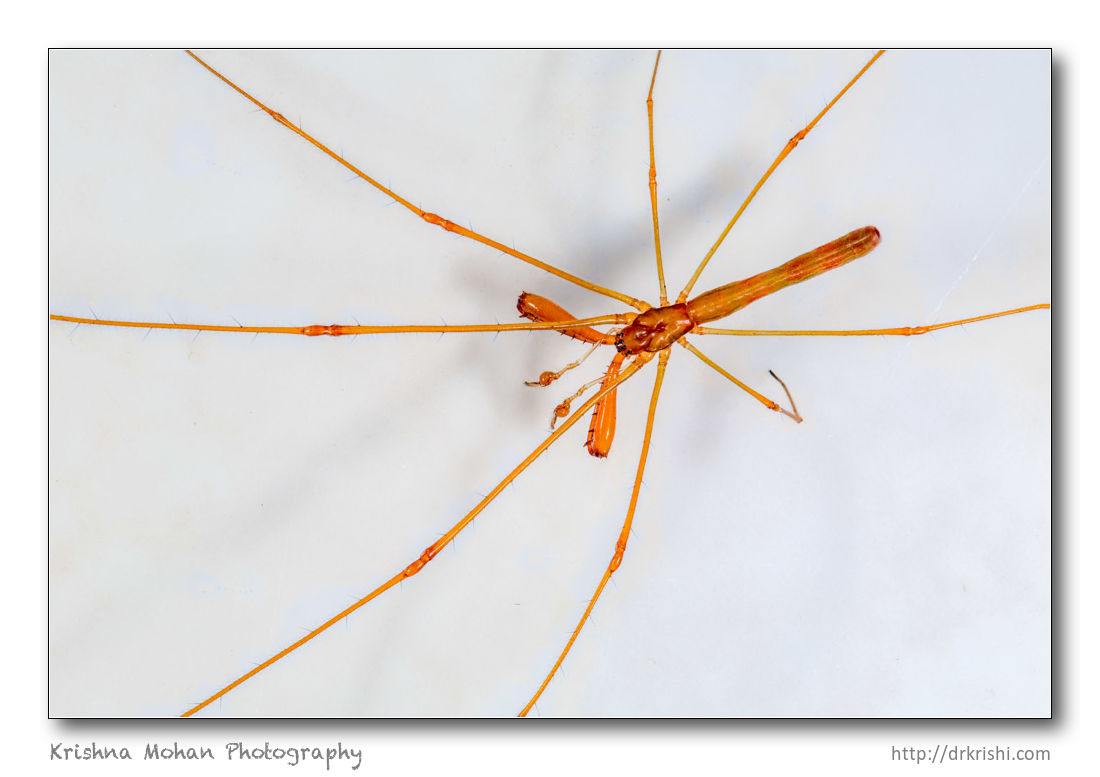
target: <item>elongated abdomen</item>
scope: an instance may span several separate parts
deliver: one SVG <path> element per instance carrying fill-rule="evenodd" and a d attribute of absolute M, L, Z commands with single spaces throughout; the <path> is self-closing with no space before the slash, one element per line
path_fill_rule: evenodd
<path fill-rule="evenodd" d="M 862 257 L 875 248 L 881 239 L 878 229 L 872 226 L 866 226 L 803 254 L 777 267 L 743 280 L 734 282 L 703 293 L 686 303 L 688 316 L 697 324 L 724 318 L 754 301 L 786 287 L 808 279 Z"/>

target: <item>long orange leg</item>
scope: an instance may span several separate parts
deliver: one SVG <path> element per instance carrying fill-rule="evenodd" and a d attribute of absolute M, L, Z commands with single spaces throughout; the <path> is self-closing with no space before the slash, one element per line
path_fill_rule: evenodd
<path fill-rule="evenodd" d="M 776 402 L 756 391 L 724 369 L 704 354 L 696 347 L 686 340 L 688 338 L 682 338 L 677 342 L 683 347 L 692 353 L 709 366 L 732 382 L 770 410 L 780 413 L 799 423 L 803 420 L 792 403 L 792 410 L 788 411 Z M 787 393 L 790 400 L 790 395 L 785 384 L 776 377 Z"/>
<path fill-rule="evenodd" d="M 695 328 L 692 334 L 744 336 L 869 336 L 876 335 L 899 336 L 911 336 L 924 334 L 942 329 L 1038 310 L 1049 310 L 1052 306 L 1048 303 L 1042 303 L 959 320 L 934 324 L 876 329 L 840 330 L 740 330 L 704 327 Z M 707 365 L 745 391 L 770 409 L 781 413 L 797 421 L 802 420 L 795 409 L 792 413 L 745 384 L 704 354 L 684 338 L 678 342 Z M 777 378 L 790 398 L 786 385 Z"/>
<path fill-rule="evenodd" d="M 805 127 L 793 136 L 783 148 L 752 189 L 713 245 L 703 258 L 688 282 L 677 298 L 677 302 L 685 302 L 702 272 L 720 246 L 753 199 L 773 173 L 794 149 L 812 130 L 821 119 L 864 74 L 885 51 L 879 50 L 868 62 Z"/>
<path fill-rule="evenodd" d="M 421 209 L 371 177 L 320 141 L 286 119 L 283 115 L 264 104 L 211 66 L 188 49 L 187 53 L 201 65 L 222 81 L 258 107 L 282 125 L 307 141 L 331 158 L 377 189 L 427 222 L 454 233 L 471 239 L 528 263 L 556 276 L 597 293 L 619 300 L 639 310 L 648 307 L 644 302 L 624 294 L 587 281 L 453 222 L 436 214 Z"/>
<path fill-rule="evenodd" d="M 528 703 L 518 715 L 522 717 L 527 715 L 549 684 L 574 644 L 608 581 L 621 564 L 625 551 L 637 503 L 649 449 L 657 404 L 670 352 L 667 348 L 660 353 L 655 381 L 651 397 L 638 467 L 629 505 L 623 527 L 617 540 L 612 558 L 582 616 L 558 658 L 542 683 Z M 617 379 L 613 386 L 622 381 Z"/>
<path fill-rule="evenodd" d="M 418 573 L 465 528 L 517 477 L 558 439 L 607 393 L 632 376 L 648 362 L 651 355 L 643 354 L 637 358 L 616 378 L 585 403 L 544 440 L 472 509 L 437 540 L 424 550 L 420 557 L 371 592 L 309 632 L 301 638 L 225 686 L 214 694 L 182 713 L 181 717 L 189 717 L 223 696 L 227 693 L 296 650 L 397 584 Z M 666 359 L 662 359 L 658 375 L 662 374 Z"/>
<path fill-rule="evenodd" d="M 658 52 L 654 67 L 646 103 L 647 109 L 650 165 L 649 166 L 649 187 L 653 225 L 655 252 L 659 283 L 660 303 L 663 306 L 668 304 L 667 294 L 661 249 L 657 202 L 657 189 L 653 121 L 653 92 L 660 59 L 660 52 Z"/>
<path fill-rule="evenodd" d="M 954 321 L 932 324 L 890 328 L 839 330 L 744 330 L 703 327 L 696 327 L 693 334 L 747 336 L 858 336 L 881 335 L 906 336 L 919 335 L 942 329 L 1038 310 L 1051 310 L 1051 303 L 1040 303 L 1031 305 L 968 318 Z"/>
<path fill-rule="evenodd" d="M 366 334 L 427 333 L 458 333 L 557 330 L 565 330 L 578 327 L 621 324 L 630 318 L 629 314 L 615 314 L 584 319 L 573 319 L 560 321 L 504 324 L 446 325 L 360 325 L 318 324 L 294 327 L 191 324 L 111 320 L 50 314 L 50 320 L 88 325 L 135 328 L 142 329 L 164 329 L 194 331 L 282 334 L 310 336 L 340 336 Z"/>

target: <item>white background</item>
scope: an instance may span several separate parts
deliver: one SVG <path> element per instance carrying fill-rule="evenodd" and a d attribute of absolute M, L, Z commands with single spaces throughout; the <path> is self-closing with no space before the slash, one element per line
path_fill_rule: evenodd
<path fill-rule="evenodd" d="M 317 3 L 309 14 L 296 7 L 293 26 L 282 25 L 280 12 L 238 14 L 222 2 L 211 15 L 199 3 L 182 15 L 175 8 L 134 14 L 126 7 L 51 8 L 49 16 L 27 19 L 2 53 L 9 73 L 26 72 L 27 62 L 37 62 L 39 77 L 12 79 L 8 128 L 24 153 L 14 155 L 6 204 L 15 225 L 35 224 L 45 237 L 43 175 L 46 74 L 44 46 L 131 41 L 190 44 L 195 41 L 312 40 L 368 41 L 508 40 L 603 43 L 626 40 L 667 45 L 670 39 L 711 43 L 799 40 L 883 40 L 887 43 L 1004 43 L 1055 46 L 1060 85 L 1061 199 L 1064 261 L 1085 250 L 1082 213 L 1091 206 L 1084 185 L 1096 165 L 1081 130 L 1092 122 L 1087 90 L 1095 82 L 1092 54 L 1075 36 L 1083 21 L 1056 2 L 1037 10 L 1031 5 L 1008 3 L 993 17 L 983 5 L 929 3 L 922 15 L 893 18 L 878 5 L 850 3 L 815 6 L 785 4 L 774 19 L 764 7 L 730 9 L 729 13 L 694 12 L 690 4 L 648 6 L 628 15 L 608 14 L 587 2 L 579 15 L 566 5 L 539 16 L 538 28 L 525 31 L 506 14 L 474 14 L 466 7 L 444 10 L 418 4 L 406 20 L 400 7 L 373 8 L 369 22 L 347 12 L 329 13 Z M 831 726 L 821 731 L 789 726 L 619 726 L 558 727 L 544 735 L 468 727 L 356 728 L 356 737 L 366 745 L 376 769 L 392 765 L 415 772 L 441 763 L 470 764 L 493 772 L 520 764 L 533 773 L 611 764 L 640 773 L 711 764 L 717 756 L 733 766 L 842 764 L 846 772 L 864 773 L 888 761 L 891 744 L 933 745 L 925 739 L 1052 746 L 1057 765 L 1044 771 L 1069 772 L 1090 753 L 1085 745 L 1095 673 L 1082 655 L 1095 627 L 1084 605 L 1094 578 L 1086 555 L 1094 533 L 1086 518 L 1085 482 L 1078 464 L 1088 462 L 1083 444 L 1094 427 L 1093 413 L 1074 390 L 1090 373 L 1088 356 L 1078 347 L 1090 325 L 1080 296 L 1090 284 L 1089 264 L 1062 261 L 1061 310 L 1062 377 L 1069 389 L 1060 395 L 1063 423 L 1059 458 L 1060 578 L 1064 606 L 1060 611 L 1058 723 L 1052 726 L 954 725 Z M 13 694 L 32 703 L 9 708 L 4 721 L 28 747 L 15 748 L 16 759 L 42 763 L 51 741 L 123 740 L 132 745 L 155 738 L 157 730 L 182 740 L 209 738 L 209 732 L 190 735 L 178 730 L 26 724 L 45 716 L 45 622 L 35 617 L 45 610 L 45 585 L 40 598 L 20 589 L 27 580 L 45 580 L 38 558 L 45 558 L 45 517 L 40 524 L 25 520 L 10 522 L 5 582 L 16 595 L 11 620 L 43 636 L 11 642 L 17 664 L 30 670 L 13 673 Z M 36 397 L 30 392 L 9 404 L 15 439 L 26 441 L 7 469 L 16 482 L 34 483 L 45 496 L 44 475 L 37 479 L 27 463 L 46 460 L 25 451 L 41 451 Z M 17 322 L 36 320 L 47 305 L 46 294 L 26 295 L 26 288 L 43 288 L 46 276 L 27 262 L 10 264 L 7 304 Z M 33 365 L 37 343 L 16 326 L 9 339 L 13 359 Z M 45 242 L 30 239 L 30 230 L 16 230 L 13 255 L 45 255 Z M 329 722 L 322 730 L 282 729 L 304 742 L 350 731 Z M 250 730 L 259 738 L 274 728 L 220 728 L 218 736 Z M 82 762 L 63 766 L 97 770 L 105 767 Z M 430 760 L 409 760 L 414 745 Z"/>
<path fill-rule="evenodd" d="M 1037 313 L 918 338 L 695 340 L 741 378 L 774 396 L 769 367 L 786 380 L 808 421 L 800 427 L 770 413 L 678 348 L 661 401 L 650 463 L 627 559 L 538 712 L 565 716 L 1036 716 L 1049 714 L 1050 315 Z M 199 701 L 405 567 L 543 438 L 551 407 L 608 359 L 543 391 L 521 383 L 580 355 L 581 346 L 555 334 L 360 337 L 342 340 L 51 326 L 51 712 L 56 715 L 172 715 Z M 623 308 L 418 220 L 325 158 L 177 51 L 115 53 L 55 52 L 51 60 L 51 311 L 130 320 L 265 324 L 511 322 L 520 290 L 543 292 L 584 317 Z M 885 56 L 779 170 L 715 259 L 696 291 L 762 270 L 867 223 L 880 227 L 883 245 L 864 261 L 760 303 L 727 322 L 731 327 L 862 328 L 937 322 L 1050 299 L 1049 64 L 1048 54 L 901 52 Z M 604 285 L 655 299 L 644 106 L 652 53 L 210 53 L 211 65 L 422 206 Z M 524 705 L 559 651 L 608 560 L 626 508 L 651 379 L 641 376 L 622 392 L 620 431 L 608 462 L 593 461 L 579 448 L 587 421 L 538 462 L 425 572 L 216 704 L 211 713 L 238 716 L 509 715 Z M 655 93 L 659 192 L 667 272 L 674 294 L 775 153 L 869 58 L 866 52 L 666 52 Z"/>

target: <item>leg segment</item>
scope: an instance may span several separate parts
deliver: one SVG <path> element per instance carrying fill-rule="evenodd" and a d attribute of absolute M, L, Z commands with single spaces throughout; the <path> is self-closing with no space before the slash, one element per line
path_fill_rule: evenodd
<path fill-rule="evenodd" d="M 762 336 L 859 336 L 882 335 L 905 336 L 919 335 L 938 330 L 1036 310 L 1051 310 L 1051 303 L 1039 303 L 1028 306 L 991 313 L 960 320 L 924 325 L 876 329 L 830 330 L 740 330 L 705 327 L 697 327 L 693 330 L 695 334 L 710 335 Z"/>
<path fill-rule="evenodd" d="M 427 222 L 454 233 L 471 239 L 540 268 L 556 276 L 597 293 L 619 300 L 637 309 L 644 309 L 645 303 L 616 291 L 599 286 L 557 268 L 455 223 L 436 214 L 425 211 L 381 184 L 311 135 L 289 121 L 280 113 L 270 108 L 224 76 L 192 52 L 186 51 L 192 58 L 219 79 L 236 91 L 285 127 L 305 140 L 363 180 Z"/>
<path fill-rule="evenodd" d="M 625 323 L 633 317 L 628 314 L 615 314 L 578 320 L 566 318 L 553 321 L 536 321 L 532 323 L 458 325 L 362 325 L 318 324 L 295 327 L 195 324 L 111 320 L 50 314 L 48 319 L 79 324 L 146 329 L 164 329 L 248 333 L 284 334 L 310 336 L 340 336 L 366 334 L 425 333 L 456 333 L 557 330 L 567 333 L 588 329 L 590 325 L 616 325 Z M 566 327 L 576 325 L 571 329 Z"/>
<path fill-rule="evenodd" d="M 721 367 L 685 339 L 678 340 L 677 342 L 695 355 L 702 361 L 756 399 L 769 409 L 782 414 L 799 423 L 803 420 L 794 407 L 790 394 L 785 385 L 778 377 L 771 373 L 784 389 L 792 403 L 793 412 L 785 409 L 777 403 L 754 390 Z"/>
<path fill-rule="evenodd" d="M 653 91 L 660 58 L 660 51 L 658 51 L 646 103 L 647 108 L 650 164 L 649 169 L 649 186 L 653 225 L 656 259 L 658 274 L 661 306 L 666 306 L 668 302 L 663 266 L 659 230 L 657 203 L 657 192 L 653 122 Z"/>
<path fill-rule="evenodd" d="M 538 689 L 518 716 L 525 717 L 549 684 L 569 652 L 590 615 L 605 586 L 622 562 L 637 503 L 650 444 L 657 403 L 670 352 L 667 349 L 661 352 L 647 418 L 641 453 L 627 514 L 610 562 L 581 618 L 557 660 Z"/>
<path fill-rule="evenodd" d="M 304 636 L 229 684 L 208 698 L 184 712 L 180 717 L 189 717 L 252 677 L 291 653 L 397 584 L 419 572 L 493 501 L 504 489 L 584 414 L 598 402 L 600 398 L 636 373 L 648 361 L 649 357 L 635 359 L 619 377 L 583 405 L 541 443 L 480 502 L 438 540 L 431 545 L 412 563 L 370 593 L 308 633 Z"/>
<path fill-rule="evenodd" d="M 884 52 L 880 50 L 868 62 L 810 122 L 790 139 L 750 192 L 711 248 L 707 253 L 678 297 L 677 302 L 686 302 L 691 291 L 702 272 L 727 235 L 767 180 L 782 162 L 809 133 L 820 120 L 859 79 Z"/>

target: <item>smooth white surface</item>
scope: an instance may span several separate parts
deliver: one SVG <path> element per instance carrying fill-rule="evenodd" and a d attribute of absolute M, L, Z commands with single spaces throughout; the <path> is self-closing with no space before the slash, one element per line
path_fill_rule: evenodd
<path fill-rule="evenodd" d="M 808 421 L 799 427 L 766 411 L 680 349 L 673 354 L 628 557 L 539 709 L 545 715 L 914 716 L 1043 715 L 1049 713 L 1050 315 L 1037 313 L 911 339 L 699 339 L 694 342 L 744 380 L 778 398 L 769 367 L 786 380 Z M 319 339 L 109 329 L 50 325 L 50 711 L 53 715 L 177 715 L 404 567 L 540 441 L 553 404 L 599 368 L 538 391 L 521 382 L 577 357 L 579 346 L 557 335 L 428 335 Z M 50 62 L 50 312 L 136 320 L 263 324 L 511 322 L 519 290 L 542 292 L 582 316 L 621 308 L 416 219 L 268 118 L 180 53 L 55 53 Z M 894 52 L 883 58 L 779 169 L 711 264 L 698 291 L 762 270 L 863 224 L 879 226 L 884 242 L 868 259 L 753 305 L 726 325 L 813 328 L 894 326 L 952 319 L 1050 299 L 1049 59 L 1046 52 L 958 54 Z M 645 100 L 651 53 L 215 53 L 210 64 L 414 202 L 577 274 L 639 296 L 656 297 L 646 175 Z M 607 562 L 626 507 L 653 370 L 622 392 L 619 436 L 607 462 L 584 456 L 580 427 L 541 460 L 424 572 L 213 705 L 225 715 L 509 715 L 521 708 L 557 655 Z M 666 53 L 655 93 L 662 238 L 670 284 L 676 291 L 776 152 L 869 57 L 862 52 Z"/>

